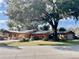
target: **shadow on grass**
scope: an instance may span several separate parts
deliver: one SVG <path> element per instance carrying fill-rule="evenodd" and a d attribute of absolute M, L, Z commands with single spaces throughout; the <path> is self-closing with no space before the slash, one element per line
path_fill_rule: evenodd
<path fill-rule="evenodd" d="M 40 46 L 70 46 L 67 44 L 37 44 Z"/>
<path fill-rule="evenodd" d="M 8 44 L 4 43 L 0 43 L 0 48 L 4 48 L 13 49 L 22 49 L 17 46 L 9 46 Z"/>
<path fill-rule="evenodd" d="M 66 42 L 61 42 L 64 44 L 38 44 L 41 46 L 54 46 L 55 49 L 67 51 L 74 51 L 79 52 L 79 41 L 68 41 Z M 61 43 L 60 41 L 59 43 Z"/>
<path fill-rule="evenodd" d="M 55 47 L 56 49 L 61 50 L 71 51 L 75 51 L 79 52 L 79 41 L 66 41 L 68 42 L 63 42 L 69 44 L 68 46 L 64 46 L 63 44 L 63 46 L 59 46 Z"/>

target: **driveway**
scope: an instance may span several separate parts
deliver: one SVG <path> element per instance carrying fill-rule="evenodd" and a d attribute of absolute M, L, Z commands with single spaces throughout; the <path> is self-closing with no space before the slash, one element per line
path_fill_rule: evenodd
<path fill-rule="evenodd" d="M 3 46 L 5 47 L 0 47 L 0 59 L 79 59 L 79 46 L 25 46 L 15 47 L 11 47 Z"/>

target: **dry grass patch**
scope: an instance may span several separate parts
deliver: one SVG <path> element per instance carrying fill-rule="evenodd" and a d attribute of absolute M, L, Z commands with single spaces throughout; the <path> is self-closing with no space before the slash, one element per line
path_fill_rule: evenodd
<path fill-rule="evenodd" d="M 0 46 L 5 46 L 3 45 L 7 46 L 5 45 L 10 46 L 64 46 L 75 45 L 79 45 L 79 41 L 70 40 L 65 42 L 60 42 L 48 41 L 38 40 L 36 41 L 24 42 L 16 41 L 18 42 L 14 41 L 10 42 L 0 43 Z"/>
<path fill-rule="evenodd" d="M 45 45 L 49 46 L 58 45 L 63 45 L 65 43 L 61 42 L 57 42 L 47 41 L 32 41 L 30 42 L 16 42 L 8 43 L 9 46 L 44 46 L 42 45 L 46 46 Z"/>

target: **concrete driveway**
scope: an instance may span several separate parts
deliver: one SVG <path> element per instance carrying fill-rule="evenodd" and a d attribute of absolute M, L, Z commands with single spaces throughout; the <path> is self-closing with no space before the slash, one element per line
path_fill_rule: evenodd
<path fill-rule="evenodd" d="M 3 46 L 5 47 L 0 47 L 0 59 L 79 59 L 79 46 L 23 46 L 17 47 L 13 47 Z"/>

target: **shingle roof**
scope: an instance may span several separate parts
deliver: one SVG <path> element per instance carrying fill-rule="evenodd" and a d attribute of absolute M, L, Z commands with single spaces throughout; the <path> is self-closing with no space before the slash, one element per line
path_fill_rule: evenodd
<path fill-rule="evenodd" d="M 16 31 L 10 30 L 6 30 L 6 32 L 13 33 L 30 33 L 34 31 L 35 30 L 31 30 L 21 31 Z"/>
<path fill-rule="evenodd" d="M 31 33 L 34 34 L 43 34 L 48 33 L 52 33 L 52 31 L 38 31 L 36 32 Z"/>

